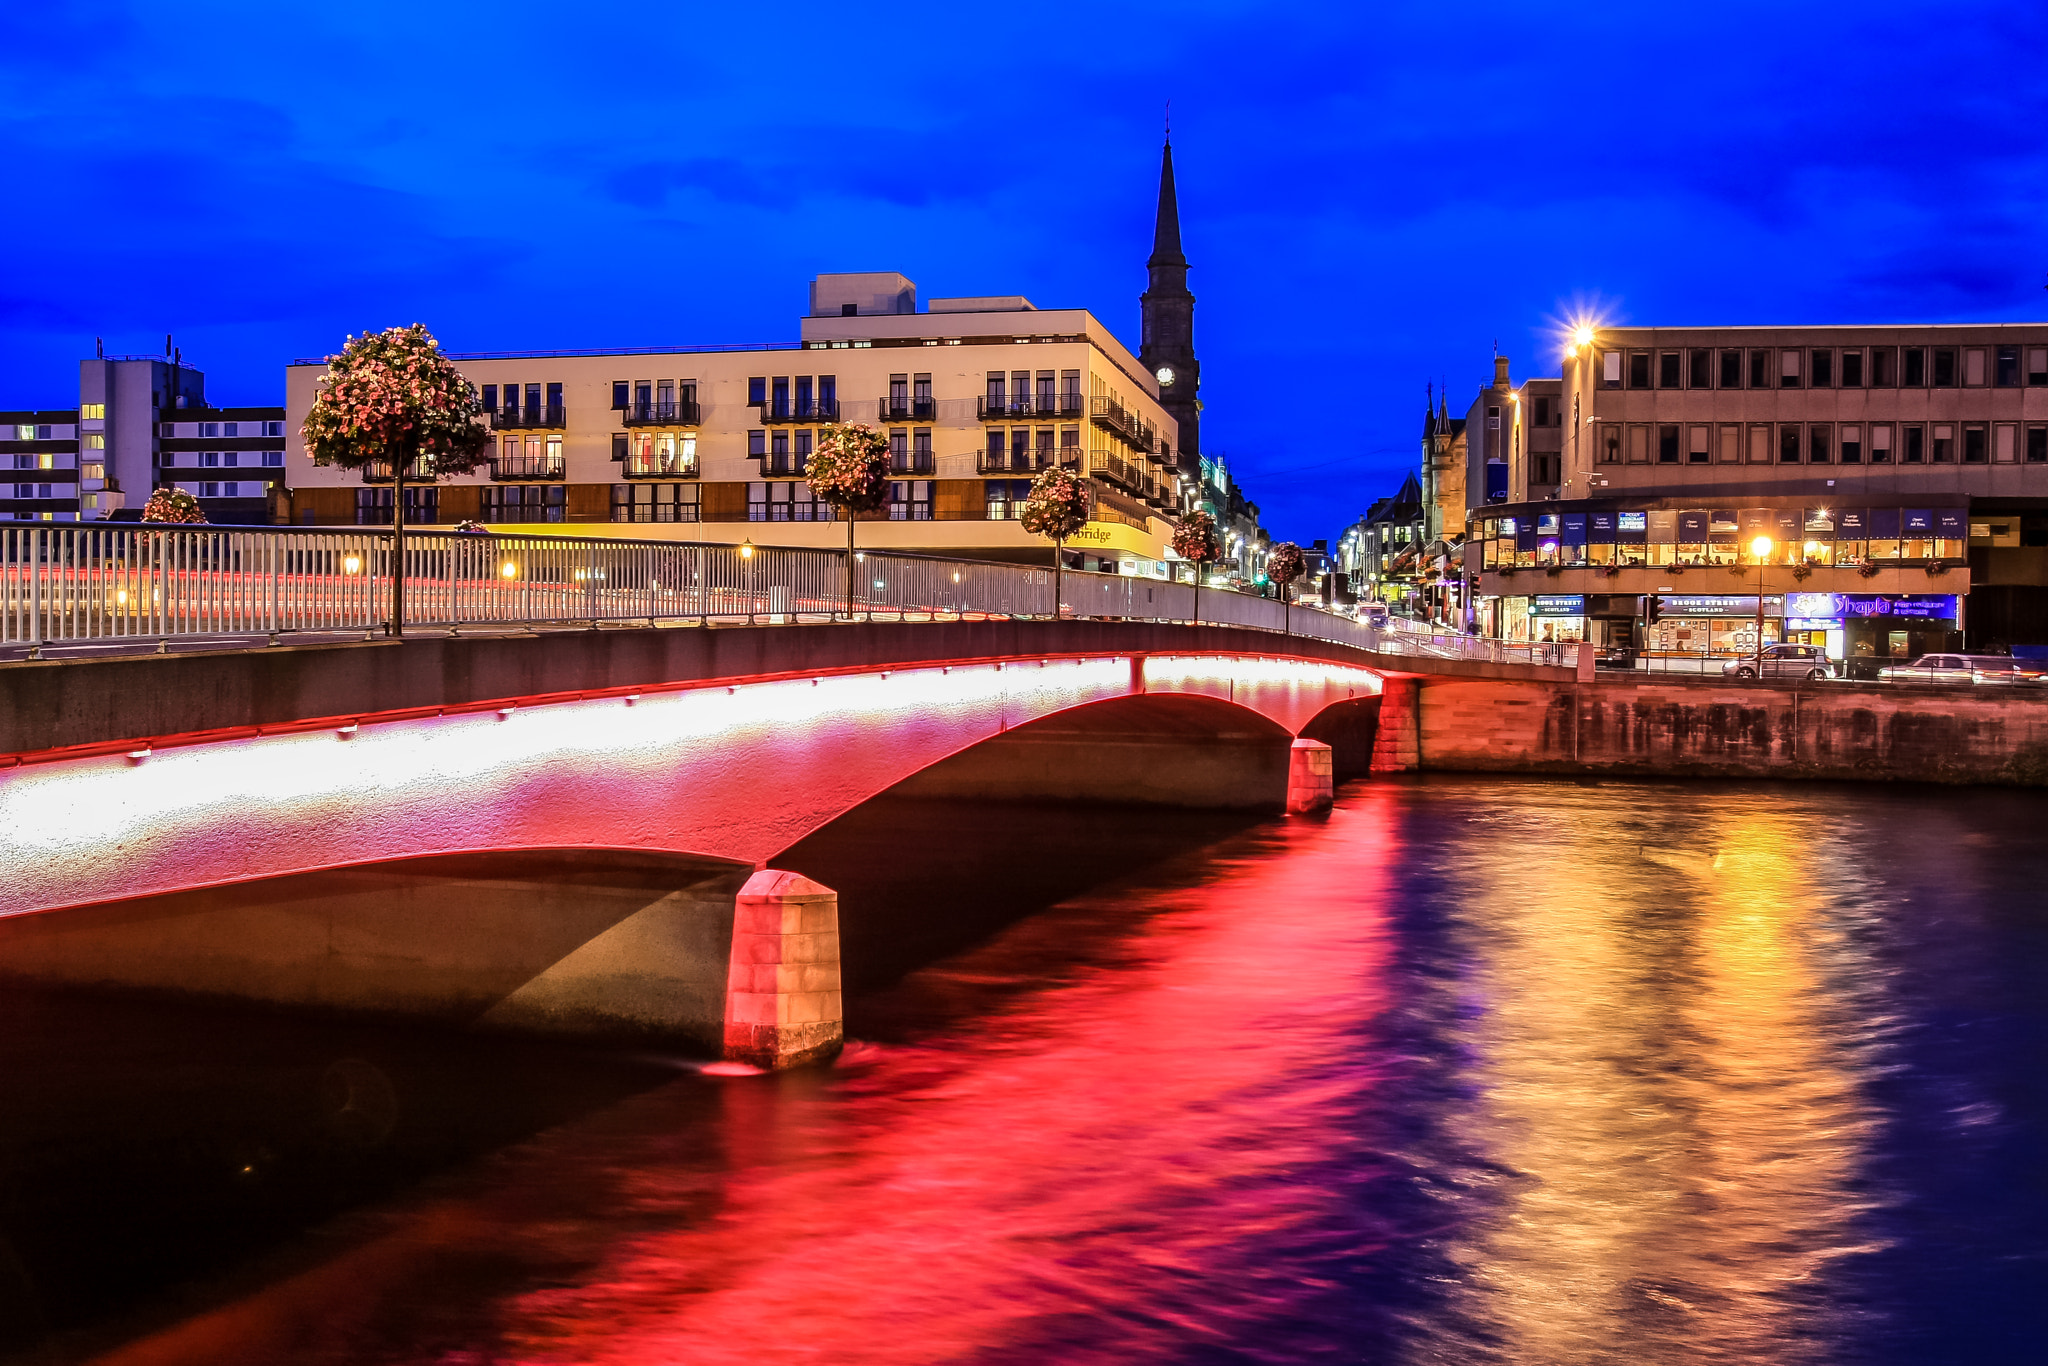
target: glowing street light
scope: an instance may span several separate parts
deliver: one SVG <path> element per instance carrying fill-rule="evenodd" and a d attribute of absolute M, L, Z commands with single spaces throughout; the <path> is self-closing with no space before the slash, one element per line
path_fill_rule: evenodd
<path fill-rule="evenodd" d="M 1582 351 L 1593 342 L 1595 334 L 1593 329 L 1590 325 L 1582 324 L 1574 330 L 1573 339 L 1575 348 Z"/>
<path fill-rule="evenodd" d="M 1764 589 L 1765 571 L 1774 548 L 1772 537 L 1760 534 L 1753 539 L 1750 549 L 1758 564 L 1759 573 L 1755 635 L 1755 676 L 1760 681 L 1762 676 L 1763 629 L 1765 596 Z"/>

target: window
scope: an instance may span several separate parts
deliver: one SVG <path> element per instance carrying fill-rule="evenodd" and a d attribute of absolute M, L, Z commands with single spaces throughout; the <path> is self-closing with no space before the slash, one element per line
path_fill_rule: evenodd
<path fill-rule="evenodd" d="M 1036 378 L 1037 411 L 1040 416 L 1054 416 L 1057 412 L 1056 388 L 1057 376 L 1055 371 L 1038 371 Z"/>
<path fill-rule="evenodd" d="M 275 468 L 281 468 L 284 463 L 284 452 L 281 450 L 261 452 L 261 464 L 266 467 Z"/>
<path fill-rule="evenodd" d="M 1954 428 L 1948 425 L 1935 425 L 1932 430 L 1932 459 L 1934 463 L 1954 463 Z"/>
<path fill-rule="evenodd" d="M 908 459 L 908 431 L 902 427 L 889 430 L 888 439 L 891 471 L 906 472 Z"/>
<path fill-rule="evenodd" d="M 934 481 L 930 480 L 891 481 L 888 514 L 890 520 L 928 521 L 933 519 L 933 497 Z"/>
<path fill-rule="evenodd" d="M 915 374 L 913 381 L 912 401 L 914 406 L 913 416 L 920 418 L 929 419 L 935 416 L 931 374 Z"/>
<path fill-rule="evenodd" d="M 931 428 L 917 428 L 912 431 L 911 460 L 911 473 L 932 473 L 934 466 L 934 457 Z M 1040 433 L 1042 446 L 1050 448 L 1052 433 L 1049 429 Z"/>
<path fill-rule="evenodd" d="M 1712 350 L 1697 347 L 1689 352 L 1689 383 L 1691 388 L 1708 388 L 1712 386 Z"/>
<path fill-rule="evenodd" d="M 1602 387 L 1612 389 L 1621 388 L 1622 355 L 1618 352 L 1603 352 L 1602 361 Z"/>
<path fill-rule="evenodd" d="M 2027 349 L 2027 382 L 2031 385 L 2041 385 L 2048 384 L 2048 347 L 2033 347 Z"/>
<path fill-rule="evenodd" d="M 1030 480 L 990 480 L 985 483 L 985 515 L 990 520 L 1011 520 L 1021 516 L 1031 485 Z"/>
<path fill-rule="evenodd" d="M 1681 358 L 1678 352 L 1664 352 L 1659 355 L 1658 376 L 1658 388 L 1680 388 L 1681 378 Z"/>
<path fill-rule="evenodd" d="M 85 441 L 85 449 L 96 450 L 103 450 L 105 446 L 105 435 L 100 433 L 86 434 Z M 47 429 L 44 429 L 43 435 L 47 435 Z"/>
<path fill-rule="evenodd" d="M 1859 350 L 1844 350 L 1840 355 L 1841 370 L 1840 383 L 1844 388 L 1862 387 L 1864 354 Z"/>
<path fill-rule="evenodd" d="M 239 467 L 239 451 L 227 451 L 222 453 L 222 464 L 226 467 Z"/>
<path fill-rule="evenodd" d="M 630 402 L 630 384 L 625 381 L 613 381 L 611 407 L 615 411 L 628 409 Z M 484 406 L 492 408 L 495 391 L 495 386 L 484 386 Z"/>
<path fill-rule="evenodd" d="M 1918 465 L 1925 463 L 1925 428 L 1916 425 L 1903 427 L 1902 456 L 1901 463 Z"/>
<path fill-rule="evenodd" d="M 792 454 L 793 472 L 799 474 L 807 473 L 813 446 L 813 433 L 808 430 L 799 430 L 793 434 L 794 446 Z M 695 459 L 695 436 L 687 436 L 683 439 L 690 453 L 693 470 Z"/>
<path fill-rule="evenodd" d="M 696 484 L 636 482 L 632 484 L 616 484 L 612 486 L 611 513 L 613 522 L 694 523 L 701 521 L 700 489 Z"/>
<path fill-rule="evenodd" d="M 1719 353 L 1720 374 L 1719 379 L 1719 387 L 1726 389 L 1734 389 L 1742 386 L 1742 352 L 1738 350 L 1724 350 Z"/>
<path fill-rule="evenodd" d="M 1675 425 L 1661 425 L 1658 429 L 1658 464 L 1679 464 L 1679 428 Z"/>
<path fill-rule="evenodd" d="M 1795 388 L 1801 386 L 1801 352 L 1786 348 L 1779 353 L 1779 388 Z"/>
<path fill-rule="evenodd" d="M 220 434 L 220 424 L 216 422 L 201 423 L 199 435 L 203 438 L 218 438 Z"/>
<path fill-rule="evenodd" d="M 1892 429 L 1888 426 L 1874 426 L 1870 429 L 1869 438 L 1870 445 L 1869 464 L 1889 464 L 1892 460 Z"/>
<path fill-rule="evenodd" d="M 1963 462 L 1974 464 L 1988 463 L 1987 435 L 1985 427 L 1979 423 L 1964 426 L 1963 433 Z"/>
<path fill-rule="evenodd" d="M 816 500 L 805 481 L 750 482 L 748 486 L 748 520 L 758 522 L 805 522 L 830 521 L 835 518 L 830 504 Z"/>
<path fill-rule="evenodd" d="M 1788 425 L 1780 429 L 1780 439 L 1779 453 L 1780 463 L 1799 463 L 1801 458 L 1800 445 L 1800 432 L 1799 427 Z"/>
<path fill-rule="evenodd" d="M 1722 463 L 1739 463 L 1741 459 L 1741 428 L 1730 425 L 1720 427 L 1719 458 Z"/>
<path fill-rule="evenodd" d="M 1998 463 L 2016 463 L 2017 459 L 2018 429 L 2013 423 L 2000 423 L 1994 429 L 1994 460 Z"/>
<path fill-rule="evenodd" d="M 1078 426 L 1066 426 L 1059 429 L 1061 458 L 1063 464 L 1078 461 L 1080 454 L 1080 430 Z"/>
<path fill-rule="evenodd" d="M 1649 353 L 1643 352 L 1631 353 L 1629 360 L 1629 389 L 1646 389 L 1650 387 L 1651 359 Z"/>
<path fill-rule="evenodd" d="M 1606 464 L 1621 463 L 1621 428 L 1617 426 L 1603 426 L 1601 430 L 1600 443 L 1600 462 Z"/>
<path fill-rule="evenodd" d="M 748 430 L 747 437 L 747 453 L 750 458 L 765 456 L 767 452 L 766 435 L 765 429 Z"/>
<path fill-rule="evenodd" d="M 1030 444 L 1031 432 L 1028 428 L 1011 428 L 1010 467 L 1014 470 L 1027 470 L 1031 468 Z"/>
<path fill-rule="evenodd" d="M 1892 348 L 1873 348 L 1869 354 L 1869 372 L 1868 381 L 1871 387 L 1896 387 L 1897 377 L 1895 362 L 1896 354 Z"/>
<path fill-rule="evenodd" d="M 213 468 L 220 466 L 220 453 L 216 451 L 201 452 L 199 463 L 201 467 Z"/>
<path fill-rule="evenodd" d="M 1061 373 L 1062 415 L 1074 415 L 1080 412 L 1082 405 L 1081 375 L 1079 370 L 1068 370 Z"/>
<path fill-rule="evenodd" d="M 1534 425 L 1541 427 L 1547 427 L 1551 425 L 1552 405 L 1550 397 L 1541 395 L 1535 397 L 1534 404 Z"/>
<path fill-rule="evenodd" d="M 776 417 L 787 417 L 791 415 L 791 389 L 789 377 L 773 377 L 771 381 L 769 412 Z"/>
<path fill-rule="evenodd" d="M 1633 424 L 1628 427 L 1628 460 L 1632 463 L 1647 463 L 1649 458 L 1649 430 L 1645 425 Z"/>
<path fill-rule="evenodd" d="M 520 523 L 561 522 L 565 518 L 566 484 L 534 484 L 530 485 L 491 485 L 480 489 L 482 520 L 488 522 Z M 378 492 L 389 493 L 388 489 Z"/>
<path fill-rule="evenodd" d="M 105 403 L 89 403 L 81 405 L 80 415 L 83 420 L 105 420 Z"/>
<path fill-rule="evenodd" d="M 2048 427 L 2040 426 L 2030 426 L 2026 433 L 2026 459 L 2028 463 L 2048 463 Z"/>
<path fill-rule="evenodd" d="M 103 464 L 95 463 L 89 463 L 81 466 L 81 477 L 85 480 L 103 480 L 105 476 Z"/>
<path fill-rule="evenodd" d="M 1862 439 L 1861 428 L 1856 426 L 1844 426 L 1840 432 L 1839 463 L 1846 465 L 1862 463 Z"/>
<path fill-rule="evenodd" d="M 770 434 L 769 452 L 763 466 L 763 473 L 788 474 L 793 472 L 791 464 L 790 433 L 783 430 L 778 430 Z"/>
<path fill-rule="evenodd" d="M 1815 348 L 1810 355 L 1810 376 L 1811 388 L 1833 387 L 1833 351 Z"/>
<path fill-rule="evenodd" d="M 1749 387 L 1759 389 L 1768 387 L 1770 382 L 1769 370 L 1772 352 L 1766 350 L 1752 350 L 1749 355 Z"/>
<path fill-rule="evenodd" d="M 1983 387 L 1986 382 L 1986 354 L 1983 348 L 1968 348 L 1963 352 L 1964 368 L 1964 384 L 1968 387 Z"/>
<path fill-rule="evenodd" d="M 1829 463 L 1831 458 L 1831 431 L 1828 426 L 1817 425 L 1810 428 L 1808 438 L 1808 462 L 1816 464 Z"/>
<path fill-rule="evenodd" d="M 1705 426 L 1694 426 L 1689 429 L 1688 440 L 1688 463 L 1697 464 L 1710 463 L 1712 458 L 1709 445 L 1711 429 Z"/>
<path fill-rule="evenodd" d="M 768 402 L 767 383 L 766 377 L 749 377 L 748 382 L 748 397 L 747 401 L 749 405 L 759 405 Z"/>
<path fill-rule="evenodd" d="M 1007 411 L 1006 387 L 1007 383 L 1007 372 L 986 372 L 986 411 L 992 415 Z"/>
<path fill-rule="evenodd" d="M 1956 351 L 1952 348 L 1936 348 L 1933 353 L 1933 387 L 1954 387 L 1956 383 Z"/>
<path fill-rule="evenodd" d="M 1922 348 L 1905 348 L 1903 354 L 1903 371 L 1902 386 L 1907 387 L 1925 387 L 1927 382 L 1926 371 L 1926 351 Z"/>
<path fill-rule="evenodd" d="M 1489 406 L 1487 410 L 1487 426 L 1489 430 L 1499 430 L 1501 426 L 1501 409 L 1497 406 Z"/>
<path fill-rule="evenodd" d="M 1997 387 L 2017 387 L 2020 382 L 2020 355 L 2018 346 L 2002 346 L 1997 348 L 1994 380 Z"/>

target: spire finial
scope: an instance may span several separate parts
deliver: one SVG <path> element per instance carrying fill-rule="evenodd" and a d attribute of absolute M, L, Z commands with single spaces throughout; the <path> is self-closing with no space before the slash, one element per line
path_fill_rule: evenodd
<path fill-rule="evenodd" d="M 1171 135 L 1171 100 L 1167 99 L 1165 106 L 1164 130 L 1165 134 L 1164 141 L 1170 145 Z"/>

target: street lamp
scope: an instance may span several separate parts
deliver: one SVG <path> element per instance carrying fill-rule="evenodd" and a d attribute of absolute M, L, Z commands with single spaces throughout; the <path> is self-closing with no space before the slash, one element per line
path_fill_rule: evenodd
<path fill-rule="evenodd" d="M 755 624 L 755 606 L 753 568 L 752 561 L 755 550 L 754 544 L 747 537 L 738 549 L 746 570 L 746 590 L 749 626 Z"/>
<path fill-rule="evenodd" d="M 1774 547 L 1772 539 L 1766 535 L 1758 535 L 1751 543 L 1750 548 L 1758 563 L 1759 571 L 1755 642 L 1755 675 L 1760 681 L 1762 674 L 1763 629 L 1765 596 L 1764 591 L 1765 570 Z"/>

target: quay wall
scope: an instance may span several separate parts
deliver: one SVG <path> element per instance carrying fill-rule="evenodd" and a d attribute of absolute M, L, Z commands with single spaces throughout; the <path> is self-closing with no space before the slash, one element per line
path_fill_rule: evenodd
<path fill-rule="evenodd" d="M 1712 680 L 1601 677 L 1579 682 L 1489 680 L 1426 682 L 1419 686 L 1411 742 L 1390 745 L 1385 722 L 1373 756 L 1376 772 L 1422 770 L 1792 778 L 2048 786 L 2048 692 L 1969 685 L 1916 687 L 1822 683 L 1740 685 Z"/>

